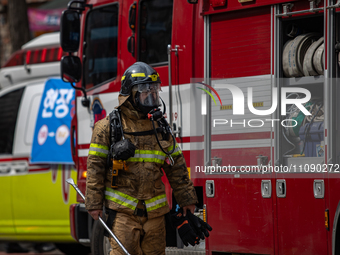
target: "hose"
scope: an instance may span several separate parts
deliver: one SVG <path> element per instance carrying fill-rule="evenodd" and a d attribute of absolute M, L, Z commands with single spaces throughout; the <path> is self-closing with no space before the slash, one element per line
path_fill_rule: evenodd
<path fill-rule="evenodd" d="M 149 119 L 151 119 L 152 123 L 156 138 L 157 142 L 163 153 L 165 153 L 168 157 L 171 162 L 171 166 L 172 166 L 174 165 L 174 161 L 172 157 L 171 156 L 172 153 L 174 152 L 176 143 L 175 142 L 175 138 L 171 130 L 171 129 L 168 124 L 164 118 L 163 116 L 162 118 L 162 122 L 165 124 L 166 132 L 169 132 L 171 134 L 173 141 L 173 147 L 171 151 L 170 152 L 166 152 L 161 145 L 159 140 L 158 138 L 157 131 L 155 127 L 153 116 Z"/>

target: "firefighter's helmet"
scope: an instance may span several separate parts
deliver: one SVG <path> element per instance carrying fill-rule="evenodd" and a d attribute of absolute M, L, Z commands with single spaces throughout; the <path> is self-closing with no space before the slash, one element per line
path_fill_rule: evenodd
<path fill-rule="evenodd" d="M 158 73 L 152 67 L 145 63 L 141 62 L 136 62 L 125 71 L 121 81 L 121 88 L 119 98 L 119 106 L 123 104 L 128 98 L 132 104 L 136 109 L 141 111 L 146 114 L 152 110 L 160 106 L 160 102 L 159 91 L 161 91 L 161 81 Z"/>
<path fill-rule="evenodd" d="M 132 91 L 132 87 L 139 84 L 147 84 L 156 83 L 160 84 L 161 82 L 160 78 L 158 74 L 155 70 L 154 68 L 143 62 L 137 62 L 132 65 L 126 69 L 122 78 L 121 83 L 120 95 L 124 96 L 128 96 L 131 95 Z"/>

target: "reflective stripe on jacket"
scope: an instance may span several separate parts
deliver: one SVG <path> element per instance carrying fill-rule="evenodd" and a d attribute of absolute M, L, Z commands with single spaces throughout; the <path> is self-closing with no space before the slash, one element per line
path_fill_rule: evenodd
<path fill-rule="evenodd" d="M 145 206 L 148 213 L 148 218 L 158 217 L 168 212 L 169 208 L 165 192 L 165 187 L 161 179 L 163 175 L 163 169 L 166 174 L 173 191 L 176 200 L 181 207 L 188 205 L 197 203 L 197 197 L 192 183 L 188 176 L 186 164 L 181 150 L 178 144 L 175 143 L 175 148 L 171 155 L 174 161 L 174 165 L 170 166 L 167 162 L 167 156 L 160 147 L 154 134 L 142 136 L 135 136 L 132 134 L 125 134 L 125 138 L 130 140 L 136 147 L 135 153 L 134 157 L 129 158 L 125 163 L 126 169 L 120 169 L 116 178 L 116 184 L 119 188 L 111 189 L 111 183 L 112 173 L 108 171 L 106 166 L 110 145 L 110 129 L 109 116 L 95 124 L 90 146 L 87 164 L 86 199 L 85 205 L 87 210 L 92 209 L 102 209 L 105 200 L 105 206 L 111 209 L 129 214 L 133 214 L 139 201 L 141 200 L 145 201 Z M 153 129 L 151 121 L 135 110 L 128 100 L 121 106 L 121 115 L 123 130 L 128 133 L 148 131 Z M 171 137 L 167 140 L 163 140 L 162 134 L 158 133 L 158 138 L 163 149 L 169 153 L 172 149 L 174 144 Z"/>
<path fill-rule="evenodd" d="M 129 208 L 133 210 L 134 211 L 135 210 L 138 203 L 138 199 L 135 198 L 111 188 L 106 187 L 105 194 L 105 199 L 107 199 L 115 202 L 121 205 Z M 162 207 L 167 205 L 167 199 L 165 194 L 158 196 L 148 200 L 145 200 L 146 208 L 148 212 Z"/>
<path fill-rule="evenodd" d="M 109 152 L 109 148 L 108 146 L 92 143 L 90 145 L 89 151 L 89 155 L 93 155 L 103 157 L 103 158 L 107 158 Z"/>
<path fill-rule="evenodd" d="M 135 153 L 134 157 L 129 158 L 127 161 L 128 162 L 153 162 L 163 164 L 167 156 L 164 152 L 160 151 L 152 150 L 136 150 Z M 182 152 L 178 144 L 176 144 L 174 152 L 170 155 L 173 157 L 180 155 Z M 173 146 L 170 146 L 167 151 L 169 152 L 172 150 Z"/>

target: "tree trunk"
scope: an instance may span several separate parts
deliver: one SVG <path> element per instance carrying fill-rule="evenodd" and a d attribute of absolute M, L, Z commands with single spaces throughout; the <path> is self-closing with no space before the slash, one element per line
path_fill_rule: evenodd
<path fill-rule="evenodd" d="M 9 0 L 8 3 L 8 17 L 9 29 L 12 47 L 12 53 L 21 48 L 21 46 L 30 40 L 30 33 L 28 20 L 27 9 L 26 1 L 24 0 Z"/>

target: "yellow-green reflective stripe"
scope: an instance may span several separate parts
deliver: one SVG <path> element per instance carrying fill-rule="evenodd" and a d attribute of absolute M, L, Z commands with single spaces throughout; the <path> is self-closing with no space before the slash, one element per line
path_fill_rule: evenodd
<path fill-rule="evenodd" d="M 101 157 L 107 158 L 107 157 L 109 150 L 108 152 L 108 148 L 107 146 L 93 143 L 91 143 L 90 146 L 89 151 L 89 155 L 93 155 Z"/>
<path fill-rule="evenodd" d="M 153 198 L 146 200 L 145 201 L 146 206 L 147 205 L 160 199 L 165 198 L 166 198 L 166 194 L 162 194 L 162 195 L 157 196 Z"/>
<path fill-rule="evenodd" d="M 126 207 L 131 208 L 129 209 L 135 210 L 136 207 L 135 207 L 131 205 L 116 198 L 106 195 L 105 194 L 105 199 L 110 200 Z"/>
<path fill-rule="evenodd" d="M 108 187 L 106 187 L 106 190 L 109 192 L 115 193 L 116 194 L 129 200 L 137 204 L 138 203 L 138 199 L 137 199 L 133 197 L 128 195 L 116 190 L 112 189 Z"/>
<path fill-rule="evenodd" d="M 153 158 L 157 159 L 162 160 L 164 161 L 165 159 L 165 155 L 148 154 L 136 154 L 135 153 L 134 158 L 139 158 L 148 159 Z"/>
<path fill-rule="evenodd" d="M 167 201 L 166 201 L 162 203 L 149 208 L 147 208 L 147 210 L 148 212 L 162 207 L 167 205 Z"/>
<path fill-rule="evenodd" d="M 180 150 L 171 154 L 172 157 L 175 157 L 181 154 L 183 152 Z"/>
<path fill-rule="evenodd" d="M 132 157 L 130 158 L 126 161 L 131 162 L 146 162 L 157 163 L 164 164 L 164 160 L 159 159 L 155 158 L 136 158 Z"/>
<path fill-rule="evenodd" d="M 175 149 L 173 153 L 170 155 L 173 157 L 180 155 L 182 153 L 181 149 L 177 143 L 176 144 Z M 173 146 L 171 146 L 168 148 L 168 152 L 172 150 Z"/>
<path fill-rule="evenodd" d="M 169 148 L 168 146 L 168 152 L 172 150 L 173 146 L 172 144 Z M 175 149 L 179 147 L 179 146 L 176 142 Z"/>
<path fill-rule="evenodd" d="M 113 189 L 106 187 L 105 196 L 106 199 L 110 200 L 127 207 L 133 210 L 136 208 L 138 201 L 139 200 L 128 195 Z"/>
<path fill-rule="evenodd" d="M 122 76 L 121 80 L 122 82 L 125 78 L 125 76 Z"/>
<path fill-rule="evenodd" d="M 95 151 L 89 151 L 89 155 L 99 156 L 100 157 L 107 158 L 108 155 L 107 154 Z"/>
<path fill-rule="evenodd" d="M 166 156 L 166 154 L 160 151 L 152 150 L 135 150 L 135 155 L 127 160 L 129 162 L 151 162 L 163 164 Z"/>
<path fill-rule="evenodd" d="M 146 77 L 145 74 L 146 73 L 133 73 L 132 72 L 131 77 Z"/>
<path fill-rule="evenodd" d="M 92 143 L 90 144 L 90 148 L 93 147 L 94 148 L 98 148 L 106 150 L 110 149 L 109 148 L 108 146 L 98 144 Z"/>
<path fill-rule="evenodd" d="M 135 150 L 135 154 L 151 154 L 160 155 L 165 157 L 166 155 L 166 154 L 160 151 L 152 150 Z"/>
<path fill-rule="evenodd" d="M 148 200 L 145 200 L 145 202 L 147 210 L 148 211 L 154 210 L 162 207 L 166 205 L 167 205 L 167 199 L 165 194 L 158 196 Z"/>

